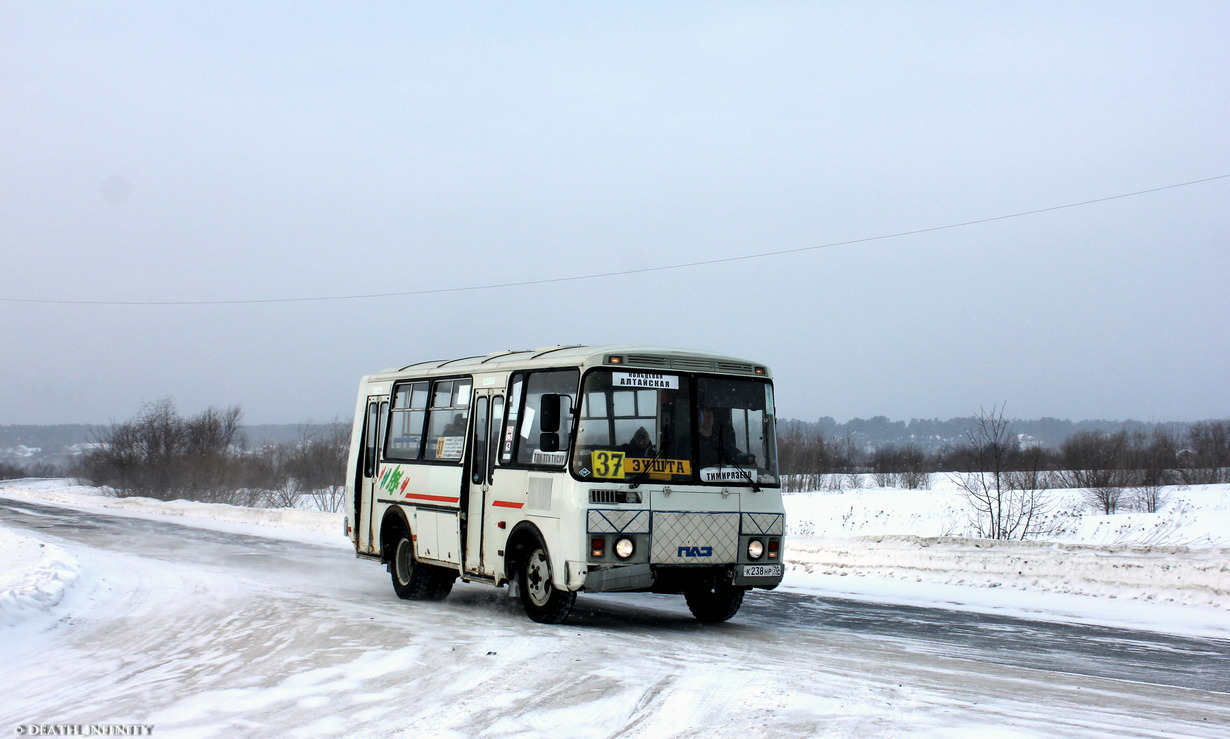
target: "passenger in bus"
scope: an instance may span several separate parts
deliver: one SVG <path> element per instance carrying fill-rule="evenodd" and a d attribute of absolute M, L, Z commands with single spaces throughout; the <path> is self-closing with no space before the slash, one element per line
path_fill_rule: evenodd
<path fill-rule="evenodd" d="M 443 435 L 450 436 L 463 435 L 465 431 L 465 420 L 463 415 L 459 413 L 454 415 L 454 419 L 444 427 Z"/>
<path fill-rule="evenodd" d="M 629 443 L 622 446 L 622 448 L 626 456 L 636 458 L 651 458 L 655 456 L 656 452 L 649 433 L 646 428 L 642 426 L 637 429 Z"/>
<path fill-rule="evenodd" d="M 698 410 L 697 420 L 699 465 L 703 468 L 733 463 L 740 465 L 755 464 L 755 456 L 739 450 L 735 445 L 733 431 L 726 427 L 719 418 L 719 413 L 714 409 L 702 406 Z"/>

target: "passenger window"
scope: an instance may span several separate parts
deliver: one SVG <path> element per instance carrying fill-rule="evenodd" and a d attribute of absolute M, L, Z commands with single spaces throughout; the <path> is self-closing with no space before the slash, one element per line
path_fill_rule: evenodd
<path fill-rule="evenodd" d="M 418 382 L 399 385 L 395 388 L 385 455 L 387 459 L 403 461 L 412 461 L 420 458 L 423 436 L 423 428 L 427 413 L 428 382 Z"/>
<path fill-rule="evenodd" d="M 444 460 L 453 461 L 460 460 L 464 449 L 472 386 L 471 380 L 466 379 L 436 381 L 432 396 L 432 405 L 429 411 L 428 428 L 423 458 L 427 460 Z"/>

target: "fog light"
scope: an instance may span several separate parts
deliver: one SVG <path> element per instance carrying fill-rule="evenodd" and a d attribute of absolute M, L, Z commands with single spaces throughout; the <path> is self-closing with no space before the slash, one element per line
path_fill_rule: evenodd
<path fill-rule="evenodd" d="M 621 538 L 614 544 L 614 553 L 621 559 L 626 559 L 632 556 L 635 548 L 633 540 L 626 538 Z"/>
<path fill-rule="evenodd" d="M 763 555 L 765 550 L 763 542 L 757 539 L 751 539 L 748 544 L 747 551 L 749 558 L 755 560 L 761 558 Z"/>

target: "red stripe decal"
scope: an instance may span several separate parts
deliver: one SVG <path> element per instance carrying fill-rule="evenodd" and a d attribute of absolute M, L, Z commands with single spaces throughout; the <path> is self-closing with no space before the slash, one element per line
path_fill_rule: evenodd
<path fill-rule="evenodd" d="M 495 500 L 492 504 L 493 507 L 500 507 L 520 509 L 524 506 L 524 502 L 519 502 Z"/>
<path fill-rule="evenodd" d="M 437 502 L 450 503 L 456 503 L 460 501 L 458 497 L 439 496 L 420 494 L 406 493 L 405 498 L 410 499 L 414 499 Z"/>

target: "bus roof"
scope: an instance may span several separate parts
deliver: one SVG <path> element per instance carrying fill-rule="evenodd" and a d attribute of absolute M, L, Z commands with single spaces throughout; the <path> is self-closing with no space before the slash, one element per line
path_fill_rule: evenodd
<path fill-rule="evenodd" d="M 366 378 L 374 381 L 391 379 L 407 375 L 437 375 L 491 371 L 509 371 L 551 366 L 618 366 L 647 371 L 694 371 L 766 377 L 772 376 L 767 367 L 741 358 L 690 349 L 642 345 L 611 344 L 607 345 L 565 345 L 526 350 L 511 350 L 484 355 L 444 360 L 433 360 L 385 369 Z M 613 356 L 622 358 L 618 364 L 607 360 Z"/>

